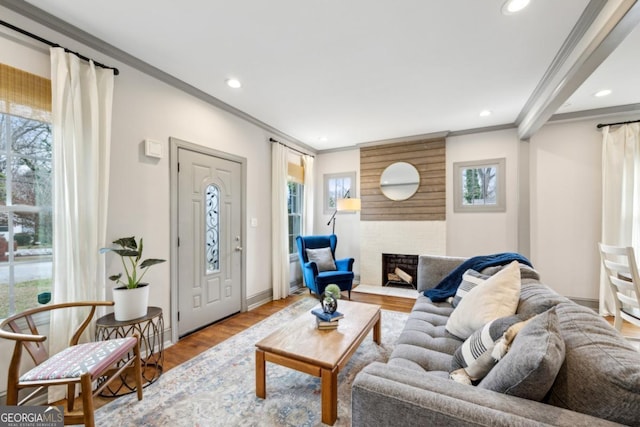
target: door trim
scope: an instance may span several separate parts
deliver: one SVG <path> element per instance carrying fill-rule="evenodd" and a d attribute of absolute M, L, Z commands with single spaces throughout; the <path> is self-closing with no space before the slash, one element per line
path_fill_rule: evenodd
<path fill-rule="evenodd" d="M 178 152 L 180 148 L 234 162 L 240 163 L 241 169 L 241 246 L 246 248 L 246 224 L 247 159 L 243 157 L 238 156 L 182 140 L 171 136 L 169 140 L 170 152 L 169 160 L 170 168 L 170 310 L 171 332 L 171 342 L 176 343 L 179 339 L 178 324 Z M 246 292 L 246 250 L 241 251 L 241 312 L 248 311 Z"/>

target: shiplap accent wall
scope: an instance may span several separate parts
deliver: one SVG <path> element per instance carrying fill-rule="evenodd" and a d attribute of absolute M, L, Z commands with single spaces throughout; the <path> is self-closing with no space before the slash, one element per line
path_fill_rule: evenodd
<path fill-rule="evenodd" d="M 446 220 L 446 171 L 445 138 L 386 144 L 360 148 L 360 167 L 361 204 L 360 220 L 365 221 L 431 221 Z M 385 168 L 395 162 L 407 162 L 413 164 L 420 174 L 420 186 L 414 195 L 405 201 L 393 201 L 384 196 L 380 189 L 380 177 Z"/>

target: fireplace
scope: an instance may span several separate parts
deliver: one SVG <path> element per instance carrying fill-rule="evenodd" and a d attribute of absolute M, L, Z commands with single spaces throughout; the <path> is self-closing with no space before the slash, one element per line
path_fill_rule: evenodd
<path fill-rule="evenodd" d="M 382 286 L 408 287 L 416 289 L 418 259 L 418 255 L 396 254 L 392 254 L 382 253 Z"/>
<path fill-rule="evenodd" d="M 359 241 L 360 245 L 360 257 L 358 258 L 361 284 L 384 286 L 387 281 L 386 271 L 382 273 L 382 254 L 417 254 L 446 255 L 447 239 L 446 225 L 448 221 L 360 221 Z M 417 284 L 417 276 L 413 283 Z M 357 240 L 355 236 L 351 238 Z"/>

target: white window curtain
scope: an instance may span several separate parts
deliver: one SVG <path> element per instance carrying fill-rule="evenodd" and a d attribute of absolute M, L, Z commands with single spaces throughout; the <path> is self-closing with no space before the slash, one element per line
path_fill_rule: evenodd
<path fill-rule="evenodd" d="M 304 170 L 304 189 L 303 212 L 304 217 L 302 231 L 304 235 L 308 235 L 313 234 L 314 222 L 314 193 L 315 183 L 314 174 L 314 157 L 309 155 L 303 155 L 302 159 Z"/>
<path fill-rule="evenodd" d="M 53 276 L 53 299 L 54 303 L 105 299 L 105 257 L 99 254 L 99 248 L 105 246 L 106 232 L 112 107 L 114 79 L 113 71 L 95 67 L 93 63 L 84 62 L 75 55 L 66 53 L 62 48 L 51 48 L 52 111 L 53 125 L 54 164 L 53 239 L 54 243 Z M 82 319 L 69 317 L 53 312 L 51 320 L 50 352 L 55 353 L 68 345 L 72 332 L 80 323 Z"/>
<path fill-rule="evenodd" d="M 272 145 L 272 283 L 273 299 L 276 300 L 286 298 L 289 294 L 289 253 L 288 242 L 287 179 L 288 162 L 287 157 L 287 148 L 280 143 L 274 142 Z"/>
<path fill-rule="evenodd" d="M 633 246 L 637 253 L 640 253 L 640 123 L 632 123 L 620 127 L 612 131 L 609 126 L 603 128 L 602 175 L 602 243 L 618 246 Z M 600 315 L 610 315 L 615 313 L 613 298 L 605 276 L 602 271 L 600 285 Z"/>

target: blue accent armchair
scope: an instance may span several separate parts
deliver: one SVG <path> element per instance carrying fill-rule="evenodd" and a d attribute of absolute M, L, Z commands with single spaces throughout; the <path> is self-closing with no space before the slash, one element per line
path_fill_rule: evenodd
<path fill-rule="evenodd" d="M 353 268 L 354 258 L 335 259 L 335 251 L 337 243 L 337 238 L 336 234 L 326 235 L 298 236 L 296 238 L 299 259 L 301 264 L 304 281 L 309 290 L 319 296 L 324 292 L 325 287 L 329 284 L 337 284 L 342 291 L 347 291 L 349 299 L 354 277 Z M 320 248 L 330 248 L 332 256 L 337 270 L 331 270 L 319 271 L 317 263 L 309 260 L 306 249 L 318 249 Z"/>

